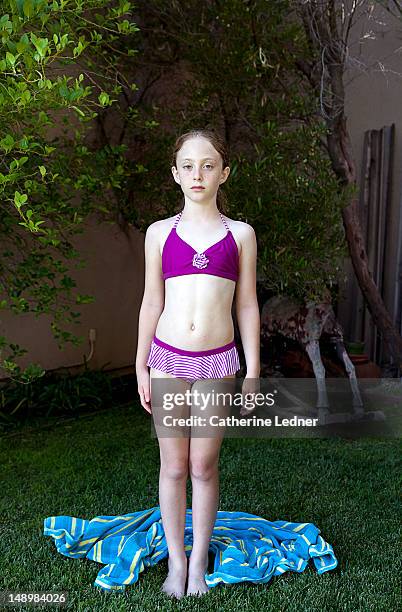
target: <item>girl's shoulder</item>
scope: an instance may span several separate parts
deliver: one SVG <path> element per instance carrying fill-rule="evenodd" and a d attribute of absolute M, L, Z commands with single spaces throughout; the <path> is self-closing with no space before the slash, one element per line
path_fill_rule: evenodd
<path fill-rule="evenodd" d="M 149 225 L 146 231 L 146 240 L 147 240 L 158 249 L 160 256 L 162 253 L 163 247 L 166 240 L 174 224 L 177 214 L 173 215 L 173 216 L 155 221 Z"/>
<path fill-rule="evenodd" d="M 170 217 L 158 220 L 150 224 L 147 229 L 147 232 L 154 234 L 157 234 L 161 232 L 163 233 L 167 227 L 171 227 L 173 224 L 177 216 L 177 214 L 174 215 Z"/>
<path fill-rule="evenodd" d="M 249 250 L 256 241 L 255 232 L 253 227 L 249 224 L 243 221 L 235 220 L 223 215 L 224 218 L 228 226 L 237 245 L 239 255 L 242 255 L 243 250 Z"/>
<path fill-rule="evenodd" d="M 254 228 L 246 222 L 241 221 L 232 219 L 226 216 L 227 215 L 222 215 L 227 223 L 229 227 L 229 229 L 234 231 L 240 238 L 246 238 L 251 235 L 255 234 Z"/>

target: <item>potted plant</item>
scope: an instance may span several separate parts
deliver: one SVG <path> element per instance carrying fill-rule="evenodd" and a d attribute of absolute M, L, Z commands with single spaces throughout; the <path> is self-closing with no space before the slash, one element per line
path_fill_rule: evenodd
<path fill-rule="evenodd" d="M 376 363 L 370 360 L 368 354 L 364 353 L 365 341 L 351 341 L 349 342 L 345 342 L 345 346 L 349 356 L 355 368 L 356 377 L 361 378 L 377 378 L 381 377 L 381 369 Z"/>

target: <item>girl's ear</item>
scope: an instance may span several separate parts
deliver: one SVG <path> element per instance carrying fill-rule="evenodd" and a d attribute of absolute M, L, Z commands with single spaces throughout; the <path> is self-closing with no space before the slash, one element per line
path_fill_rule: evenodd
<path fill-rule="evenodd" d="M 180 179 L 177 170 L 175 166 L 171 167 L 171 170 L 175 181 L 180 184 Z"/>
<path fill-rule="evenodd" d="M 223 171 L 222 169 L 223 179 L 222 178 L 221 183 L 225 182 L 227 179 L 230 173 L 230 168 L 228 165 Z"/>

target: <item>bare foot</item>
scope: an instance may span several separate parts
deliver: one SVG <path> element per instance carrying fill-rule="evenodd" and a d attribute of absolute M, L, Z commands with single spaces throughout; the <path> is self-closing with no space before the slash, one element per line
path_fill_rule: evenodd
<path fill-rule="evenodd" d="M 208 565 L 208 561 L 204 563 L 196 562 L 192 562 L 190 557 L 189 567 L 188 574 L 188 584 L 187 588 L 186 595 L 195 595 L 200 596 L 206 593 L 210 590 L 205 581 L 205 574 L 207 570 Z"/>
<path fill-rule="evenodd" d="M 169 569 L 167 578 L 163 584 L 161 590 L 169 596 L 179 599 L 184 595 L 187 572 L 187 559 L 180 561 L 173 561 L 168 557 L 168 565 Z"/>

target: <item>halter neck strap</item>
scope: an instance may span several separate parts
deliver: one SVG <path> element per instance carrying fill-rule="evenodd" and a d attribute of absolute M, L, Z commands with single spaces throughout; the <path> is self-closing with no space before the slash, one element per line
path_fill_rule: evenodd
<path fill-rule="evenodd" d="M 221 219 L 226 229 L 229 231 L 229 228 L 226 221 L 223 216 L 222 213 L 219 212 L 219 213 L 221 217 Z"/>
<path fill-rule="evenodd" d="M 176 228 L 179 221 L 183 212 L 184 211 L 180 211 L 180 212 L 177 216 L 175 222 L 173 226 L 173 228 Z"/>

